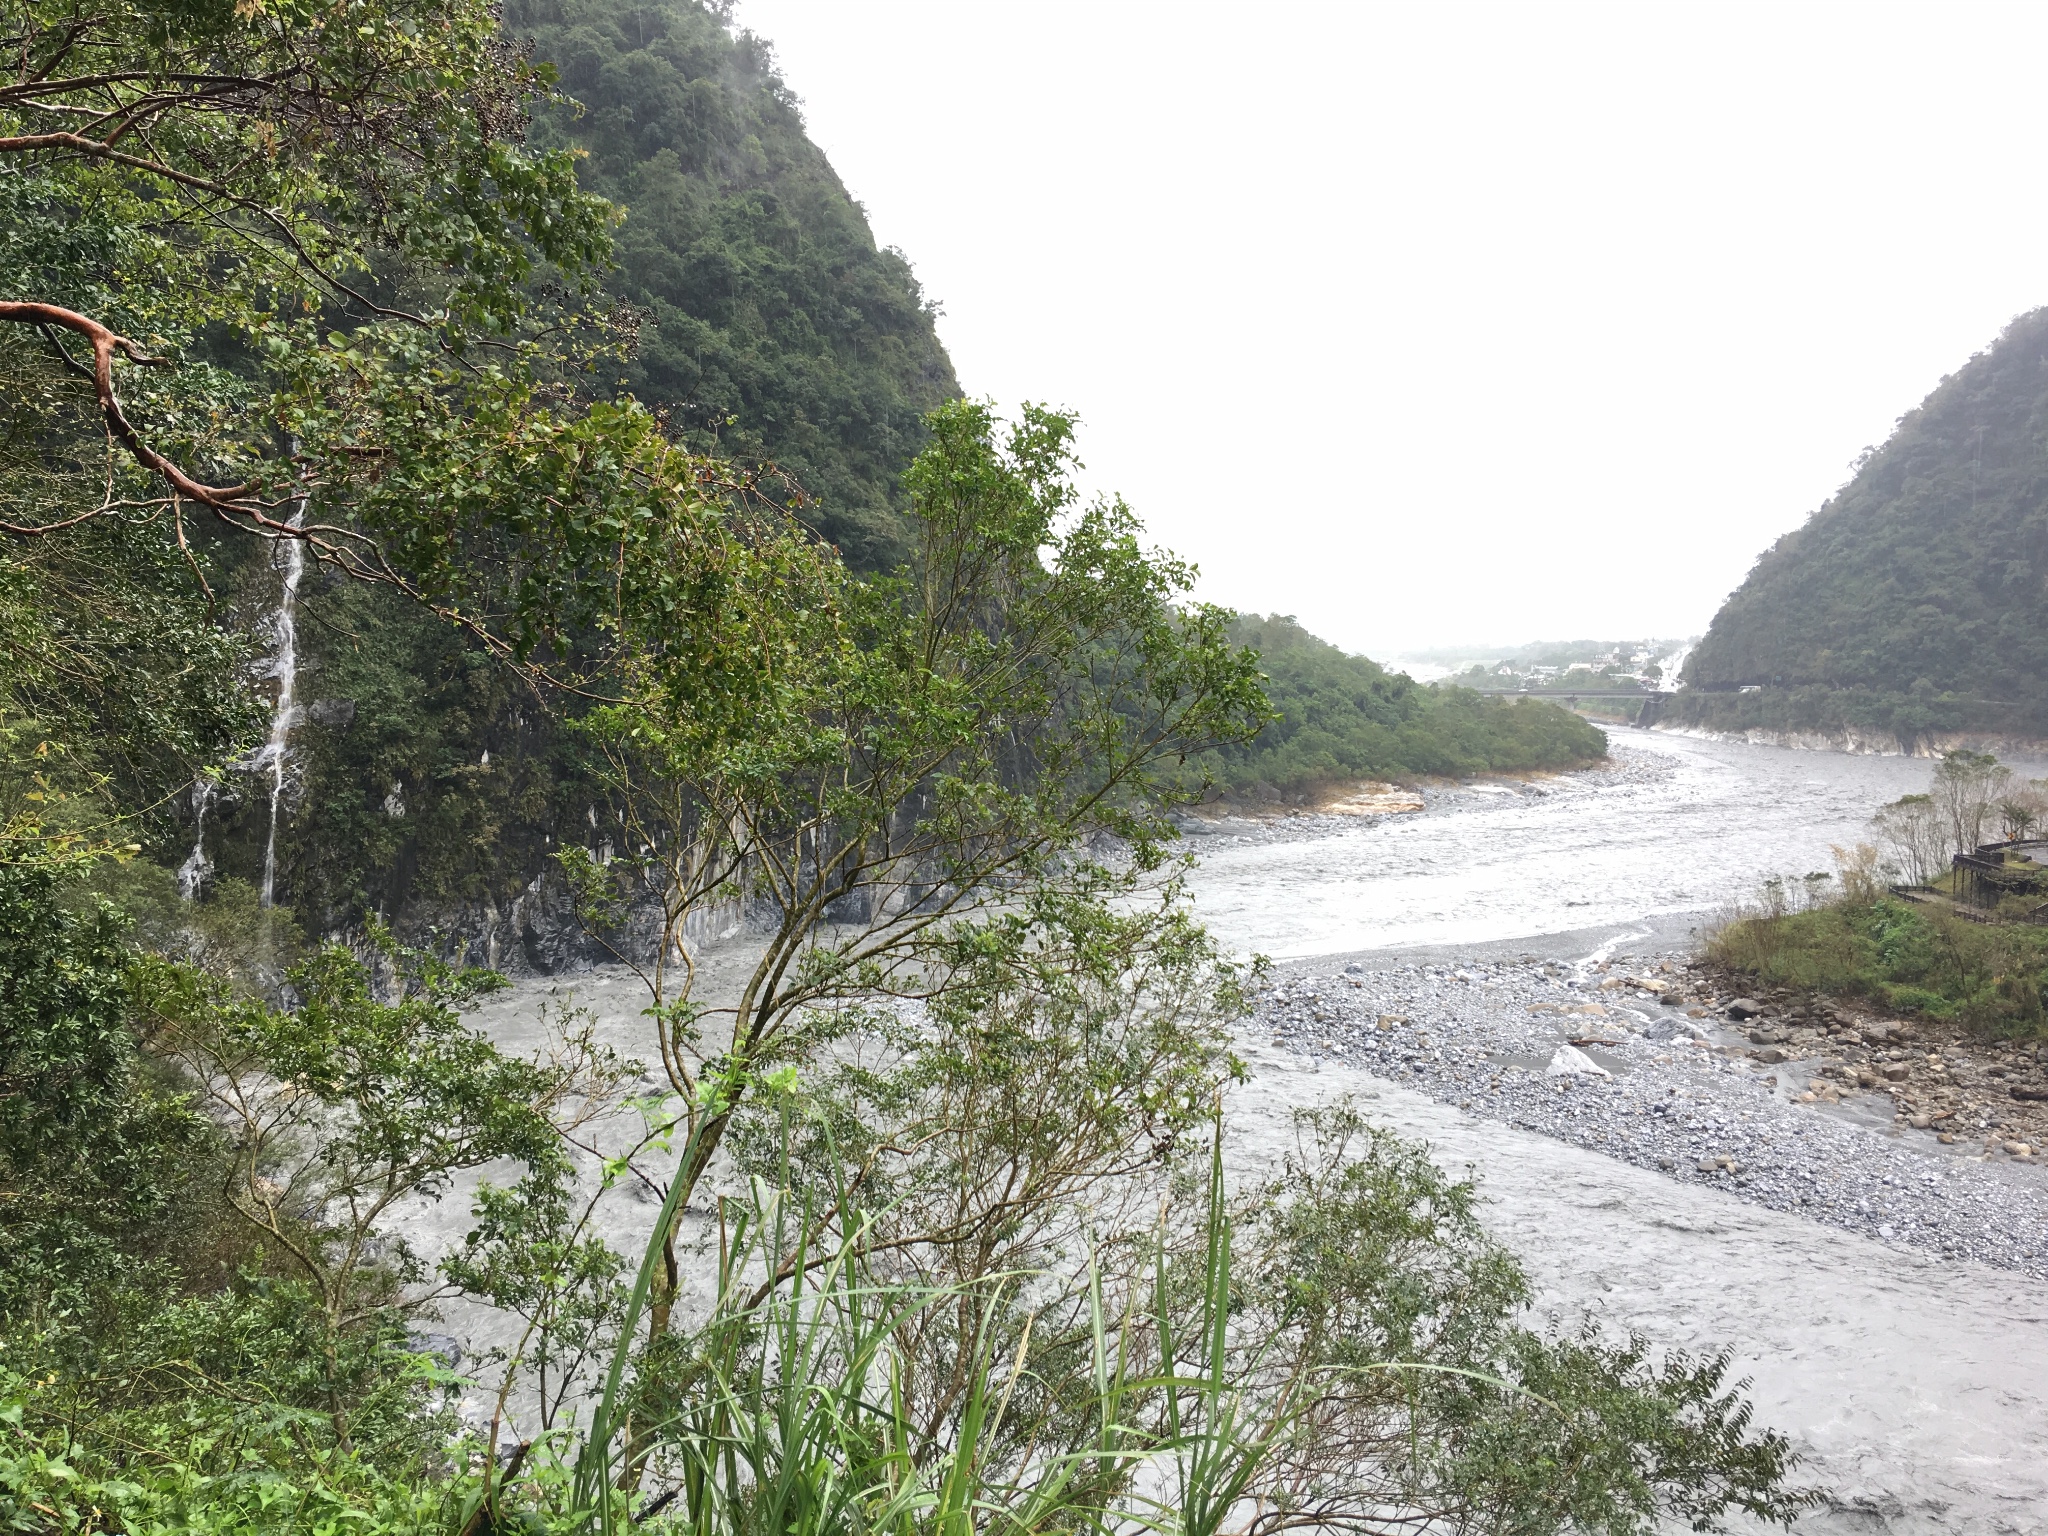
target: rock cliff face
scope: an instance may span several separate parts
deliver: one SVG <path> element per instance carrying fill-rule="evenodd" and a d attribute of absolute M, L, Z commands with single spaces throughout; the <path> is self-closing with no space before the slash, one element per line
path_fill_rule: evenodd
<path fill-rule="evenodd" d="M 1890 750 L 1927 750 L 1935 739 L 1990 736 L 2030 740 L 2048 733 L 2048 309 L 2015 320 L 1995 343 L 1940 384 L 1859 467 L 1850 482 L 1805 524 L 1767 550 L 1715 619 L 1685 667 L 1686 688 L 1666 711 L 1667 724 L 1892 744 Z"/>

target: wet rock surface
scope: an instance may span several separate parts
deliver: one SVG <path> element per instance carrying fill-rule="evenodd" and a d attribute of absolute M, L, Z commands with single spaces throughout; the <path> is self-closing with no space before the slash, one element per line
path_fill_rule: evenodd
<path fill-rule="evenodd" d="M 2031 1087 L 2039 1064 L 2031 1048 L 1974 1046 L 1932 1036 L 1926 1026 L 1864 1016 L 1844 1006 L 1729 988 L 1727 980 L 1669 955 L 1571 963 L 1539 958 L 1350 967 L 1339 973 L 1304 965 L 1285 971 L 1259 1001 L 1259 1020 L 1279 1046 L 1306 1057 L 1347 1064 L 1477 1116 L 1555 1138 L 1685 1182 L 1712 1186 L 1739 1200 L 1949 1258 L 2048 1277 L 2048 1178 L 2041 1104 L 2011 1097 L 2008 1084 Z"/>

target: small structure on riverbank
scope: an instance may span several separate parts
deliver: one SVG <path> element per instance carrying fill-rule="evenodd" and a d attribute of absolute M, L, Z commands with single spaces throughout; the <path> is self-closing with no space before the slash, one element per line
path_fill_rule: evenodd
<path fill-rule="evenodd" d="M 1973 853 L 1954 855 L 1952 888 L 1955 899 L 1986 910 L 1996 909 L 2012 898 L 2033 898 L 2048 906 L 2048 840 L 2016 839 L 1980 845 Z M 2048 916 L 2038 906 L 2024 920 L 2048 922 Z"/>

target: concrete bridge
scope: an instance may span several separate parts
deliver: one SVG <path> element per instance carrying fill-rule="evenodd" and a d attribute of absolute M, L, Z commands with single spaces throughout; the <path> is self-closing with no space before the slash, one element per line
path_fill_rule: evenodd
<path fill-rule="evenodd" d="M 1673 696 L 1671 692 L 1644 689 L 1545 687 L 1478 687 L 1469 690 L 1483 695 L 1550 699 L 1574 708 L 1582 701 L 1633 701 L 1641 704 L 1630 722 L 1636 726 L 1647 727 L 1656 723 L 1664 703 Z"/>

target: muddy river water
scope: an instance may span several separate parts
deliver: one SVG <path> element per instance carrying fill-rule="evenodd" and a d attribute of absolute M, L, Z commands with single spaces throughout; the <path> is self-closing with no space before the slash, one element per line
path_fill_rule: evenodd
<path fill-rule="evenodd" d="M 1764 878 L 1832 871 L 1831 847 L 1864 840 L 1876 806 L 1927 788 L 1932 767 L 1926 760 L 1802 751 L 1622 729 L 1611 732 L 1620 765 L 1615 771 L 1432 791 L 1428 811 L 1345 824 L 1317 817 L 1256 827 L 1227 822 L 1192 840 L 1202 856 L 1193 884 L 1197 906 L 1211 928 L 1239 948 L 1283 959 L 1399 948 L 1469 946 L 1646 923 L 1659 932 L 1682 930 L 1733 901 L 1754 895 Z M 2014 765 L 2038 776 L 2048 764 Z"/>
<path fill-rule="evenodd" d="M 1732 1350 L 1763 1422 L 1785 1431 L 1806 1458 L 1801 1474 L 1829 1496 L 1798 1528 L 1834 1532 L 2048 1533 L 2048 1299 L 2039 1280 L 2006 1268 L 1937 1256 L 1760 1204 L 1678 1170 L 1668 1175 L 1460 1108 L 1354 1061 L 1299 1056 L 1253 1025 L 1245 1038 L 1253 1075 L 1231 1107 L 1231 1133 L 1240 1167 L 1269 1166 L 1283 1154 L 1295 1105 L 1351 1095 L 1385 1125 L 1427 1140 L 1441 1163 L 1469 1168 L 1485 1196 L 1488 1226 L 1519 1255 L 1542 1291 L 1538 1312 L 1563 1327 L 1588 1314 L 1676 1349 Z M 1358 822 L 1319 817 L 1215 822 L 1193 832 L 1200 863 L 1191 883 L 1198 912 L 1235 949 L 1274 957 L 1283 988 L 1324 985 L 1347 964 L 1402 973 L 1401 986 L 1450 984 L 1471 960 L 1534 954 L 1569 961 L 1683 954 L 1701 929 L 1777 875 L 1794 883 L 1834 867 L 1832 848 L 1865 840 L 1875 807 L 1929 785 L 1928 761 L 1801 751 L 1622 729 L 1613 732 L 1614 766 L 1564 778 L 1430 790 L 1425 811 Z M 1848 1162 L 1915 1168 L 1910 1145 L 1875 1115 L 1843 1137 Z M 1703 1084 L 1734 1068 L 1703 1060 Z M 2014 764 L 2033 777 L 2048 764 Z"/>

